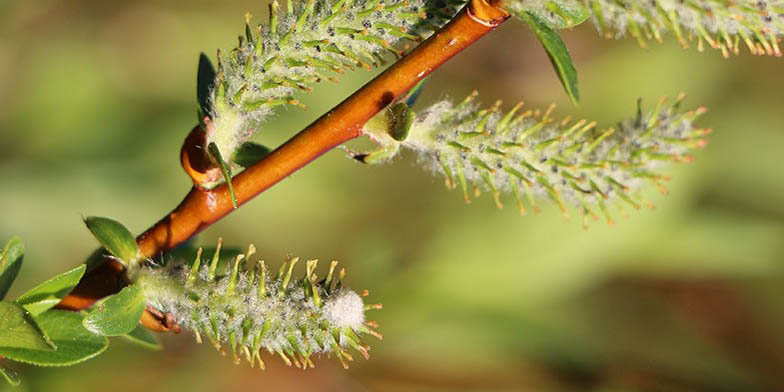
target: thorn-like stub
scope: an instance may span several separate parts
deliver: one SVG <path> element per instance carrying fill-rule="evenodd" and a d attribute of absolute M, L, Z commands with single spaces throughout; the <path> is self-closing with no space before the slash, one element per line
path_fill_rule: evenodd
<path fill-rule="evenodd" d="M 485 26 L 492 27 L 496 27 L 510 17 L 509 13 L 500 7 L 502 2 L 499 0 L 472 0 L 467 9 L 468 14 L 471 18 L 473 20 Z"/>
<path fill-rule="evenodd" d="M 169 332 L 180 333 L 181 330 L 179 326 L 171 313 L 164 313 L 152 306 L 147 305 L 140 321 L 140 323 L 149 329 L 158 332 Z"/>
<path fill-rule="evenodd" d="M 220 180 L 221 176 L 220 168 L 217 165 L 210 157 L 207 147 L 207 136 L 210 129 L 215 127 L 209 118 L 205 116 L 203 121 L 206 129 L 201 125 L 198 125 L 189 133 L 184 142 L 181 149 L 181 164 L 185 172 L 196 186 L 202 189 L 208 189 L 205 185 Z"/>

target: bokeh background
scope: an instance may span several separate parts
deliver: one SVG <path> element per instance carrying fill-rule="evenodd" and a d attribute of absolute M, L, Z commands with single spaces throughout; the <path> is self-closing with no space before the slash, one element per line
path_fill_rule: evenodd
<path fill-rule="evenodd" d="M 673 41 L 644 50 L 631 41 L 604 41 L 589 24 L 564 34 L 580 73 L 583 99 L 579 109 L 569 104 L 542 51 L 526 27 L 512 20 L 433 74 L 419 105 L 446 96 L 461 97 L 477 88 L 486 103 L 501 98 L 510 106 L 521 98 L 534 107 L 559 102 L 558 113 L 596 119 L 607 126 L 633 114 L 638 96 L 651 106 L 660 96 L 688 92 L 687 106 L 707 105 L 711 110 L 700 123 L 716 130 L 694 163 L 672 169 L 671 196 L 650 193 L 657 210 L 636 212 L 611 227 L 599 223 L 584 231 L 577 218 L 567 221 L 549 204 L 540 215 L 520 217 L 513 207 L 498 211 L 488 195 L 465 207 L 460 193 L 445 189 L 441 180 L 418 168 L 410 154 L 384 167 L 363 167 L 334 150 L 204 232 L 195 243 L 210 245 L 220 236 L 233 245 L 256 244 L 264 258 L 277 266 L 289 253 L 322 260 L 339 259 L 347 265 L 349 286 L 371 289 L 370 300 L 384 302 L 384 309 L 369 315 L 380 323 L 385 340 L 372 342 L 372 358 L 344 371 L 335 360 L 319 360 L 315 370 L 290 369 L 269 357 L 267 372 L 234 365 L 207 345 L 196 345 L 190 335 L 162 336 L 165 350 L 151 353 L 116 339 L 104 355 L 73 368 L 45 369 L 13 365 L 25 376 L 20 391 L 217 391 L 221 390 L 342 391 L 726 391 L 784 389 L 784 120 L 784 63 L 782 59 L 744 55 L 726 60 L 717 53 L 682 49 Z M 81 222 L 81 215 L 108 215 L 140 233 L 176 205 L 190 186 L 177 161 L 182 140 L 196 122 L 195 78 L 198 52 L 231 47 L 242 30 L 245 11 L 265 19 L 266 3 L 259 1 L 189 1 L 1 0 L 0 5 L 0 241 L 18 233 L 27 246 L 25 264 L 11 296 L 82 261 L 97 245 Z M 267 125 L 259 141 L 273 146 L 298 131 L 372 77 L 375 72 L 357 71 L 304 97 L 309 110 L 289 109 Z"/>

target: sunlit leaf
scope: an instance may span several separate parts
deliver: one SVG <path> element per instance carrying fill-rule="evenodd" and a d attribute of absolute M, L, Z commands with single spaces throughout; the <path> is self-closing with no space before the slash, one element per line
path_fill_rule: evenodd
<path fill-rule="evenodd" d="M 20 384 L 20 380 L 16 372 L 9 368 L 4 365 L 5 364 L 0 363 L 0 373 L 7 382 L 13 386 L 17 386 Z"/>
<path fill-rule="evenodd" d="M 54 277 L 40 284 L 17 298 L 16 302 L 21 305 L 34 316 L 50 309 L 62 300 L 78 283 L 84 274 L 86 268 L 86 264 L 81 264 L 76 268 Z"/>
<path fill-rule="evenodd" d="M 162 346 L 158 339 L 151 333 L 148 329 L 141 325 L 137 325 L 132 331 L 122 337 L 131 342 L 142 347 L 153 350 L 161 350 Z"/>
<path fill-rule="evenodd" d="M 11 302 L 0 302 L 0 347 L 5 348 L 20 348 L 40 350 L 53 350 L 55 346 L 50 339 L 29 313 L 20 305 Z"/>
<path fill-rule="evenodd" d="M 552 1 L 547 1 L 545 4 L 546 12 L 552 17 L 546 18 L 543 12 L 533 12 L 552 29 L 557 30 L 571 28 L 581 24 L 587 20 L 591 14 L 590 10 L 582 3 L 576 2 L 567 5 L 560 2 Z"/>
<path fill-rule="evenodd" d="M 139 257 L 139 250 L 134 237 L 126 227 L 120 223 L 111 219 L 102 217 L 88 217 L 84 219 L 85 223 L 94 236 L 101 244 L 101 245 L 113 255 L 128 265 L 136 261 Z"/>
<path fill-rule="evenodd" d="M 108 341 L 106 337 L 96 335 L 85 329 L 82 324 L 82 316 L 77 312 L 58 310 L 49 310 L 36 317 L 39 326 L 57 346 L 57 350 L 49 351 L 21 348 L 14 348 L 4 347 L 0 348 L 0 355 L 16 361 L 41 366 L 67 366 L 81 362 L 96 356 L 104 351 L 108 346 Z"/>
<path fill-rule="evenodd" d="M 236 209 L 238 206 L 236 197 L 231 179 L 232 179 L 232 172 L 229 163 L 225 161 L 219 148 L 216 143 L 210 143 L 208 146 L 208 151 L 212 156 L 218 163 L 225 181 L 228 187 L 229 192 L 232 200 L 233 207 Z"/>
<path fill-rule="evenodd" d="M 6 245 L 0 253 L 0 301 L 4 298 L 21 268 L 24 252 L 24 245 L 19 237 L 13 237 Z"/>
<path fill-rule="evenodd" d="M 118 293 L 109 297 L 104 301 L 84 319 L 83 325 L 89 330 L 100 335 L 109 336 L 117 336 L 124 335 L 132 331 L 138 324 L 146 304 L 144 297 L 141 291 L 137 286 L 129 285 L 124 288 Z"/>
<path fill-rule="evenodd" d="M 553 30 L 537 16 L 529 12 L 521 13 L 521 18 L 528 22 L 534 32 L 546 51 L 557 74 L 563 85 L 566 92 L 575 105 L 579 102 L 578 79 L 576 70 L 568 50 L 558 34 Z"/>

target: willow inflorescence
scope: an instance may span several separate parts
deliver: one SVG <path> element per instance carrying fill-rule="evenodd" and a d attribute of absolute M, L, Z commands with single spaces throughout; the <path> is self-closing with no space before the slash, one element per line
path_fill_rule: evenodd
<path fill-rule="evenodd" d="M 587 219 L 602 216 L 612 224 L 611 207 L 621 208 L 625 205 L 638 209 L 647 204 L 640 190 L 645 184 L 652 184 L 666 193 L 665 183 L 670 178 L 660 171 L 666 164 L 692 161 L 692 151 L 706 146 L 709 129 L 698 128 L 693 122 L 706 111 L 704 107 L 689 111 L 680 110 L 682 95 L 673 100 L 662 99 L 650 112 L 643 113 L 640 107 L 636 116 L 611 128 L 598 128 L 595 121 L 566 119 L 558 120 L 553 117 L 553 106 L 544 111 L 524 108 L 522 102 L 504 114 L 499 102 L 488 108 L 480 108 L 474 101 L 475 93 L 458 104 L 446 99 L 423 110 L 411 123 L 405 139 L 399 142 L 391 138 L 372 137 L 385 143 L 395 143 L 394 150 L 405 148 L 415 151 L 423 165 L 443 175 L 449 188 L 461 187 L 467 203 L 471 200 L 471 194 L 484 190 L 492 193 L 498 206 L 502 206 L 501 193 L 511 193 L 523 215 L 530 208 L 538 211 L 537 200 L 550 199 L 568 216 L 568 206 L 574 206 Z"/>
<path fill-rule="evenodd" d="M 239 37 L 239 46 L 219 54 L 217 72 L 209 94 L 209 107 L 204 110 L 211 121 L 206 144 L 215 143 L 223 157 L 230 157 L 237 148 L 259 130 L 261 125 L 273 112 L 274 108 L 283 105 L 303 106 L 297 98 L 297 93 L 310 91 L 312 84 L 326 79 L 336 81 L 339 74 L 358 68 L 368 68 L 386 63 L 387 59 L 400 57 L 405 53 L 404 42 L 419 42 L 449 20 L 465 2 L 458 0 L 446 0 L 433 4 L 425 0 L 334 0 L 320 1 L 310 0 L 293 2 L 289 0 L 283 11 L 275 0 L 270 6 L 270 15 L 267 24 L 252 27 L 249 15 L 246 21 L 245 35 Z"/>
<path fill-rule="evenodd" d="M 699 50 L 709 47 L 720 50 L 725 56 L 739 53 L 741 46 L 746 46 L 752 54 L 783 56 L 779 43 L 784 35 L 784 1 L 778 0 L 652 0 L 648 1 L 630 0 L 511 0 L 508 5 L 512 10 L 535 13 L 544 18 L 553 26 L 568 27 L 583 20 L 590 15 L 596 26 L 603 35 L 610 38 L 630 35 L 645 47 L 647 40 L 662 41 L 665 34 L 672 33 L 685 48 L 694 40 Z"/>
<path fill-rule="evenodd" d="M 227 268 L 219 268 L 220 244 L 209 263 L 202 263 L 201 248 L 192 264 L 173 261 L 162 267 L 141 269 L 132 276 L 133 282 L 140 287 L 148 304 L 172 318 L 175 323 L 193 332 L 197 341 L 208 340 L 219 350 L 229 348 L 236 363 L 243 357 L 253 366 L 256 362 L 264 369 L 261 350 L 279 356 L 287 364 L 303 368 L 314 367 L 312 356 L 322 354 L 336 356 L 346 368 L 353 357 L 348 348 L 354 349 L 365 357 L 369 357 L 369 346 L 362 341 L 361 335 L 370 334 L 380 338 L 380 334 L 373 329 L 378 325 L 365 319 L 365 310 L 380 308 L 380 304 L 364 304 L 361 297 L 367 295 L 367 290 L 359 294 L 343 286 L 345 269 L 336 270 L 338 262 L 331 263 L 326 277 L 320 280 L 316 274 L 317 260 L 306 261 L 304 277 L 295 278 L 294 269 L 300 259 L 291 257 L 276 273 L 271 272 L 263 260 L 251 261 L 256 249 L 252 245 L 247 252 L 236 256 Z"/>

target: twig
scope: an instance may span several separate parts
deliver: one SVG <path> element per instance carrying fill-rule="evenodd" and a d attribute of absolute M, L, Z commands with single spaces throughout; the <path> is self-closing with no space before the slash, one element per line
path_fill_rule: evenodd
<path fill-rule="evenodd" d="M 472 0 L 451 21 L 413 51 L 320 118 L 258 162 L 233 178 L 232 182 L 239 205 L 243 204 L 334 147 L 361 135 L 361 129 L 368 120 L 449 59 L 497 27 L 509 17 L 508 13 L 499 7 L 499 3 L 489 3 L 485 0 Z M 228 188 L 225 184 L 211 190 L 202 190 L 194 186 L 183 201 L 169 214 L 137 238 L 137 242 L 144 257 L 153 257 L 182 243 L 234 210 Z M 84 286 L 102 278 L 88 277 L 58 306 L 73 309 L 83 309 L 107 294 Z M 154 323 L 157 317 L 143 317 L 143 323 L 149 328 L 156 330 L 167 330 L 164 326 Z M 102 268 L 95 271 L 111 274 L 114 269 Z"/>

